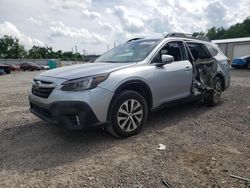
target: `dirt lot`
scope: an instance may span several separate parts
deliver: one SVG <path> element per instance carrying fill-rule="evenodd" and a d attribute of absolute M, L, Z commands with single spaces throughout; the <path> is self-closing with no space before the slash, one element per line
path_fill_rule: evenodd
<path fill-rule="evenodd" d="M 232 174 L 250 178 L 250 71 L 244 70 L 232 70 L 232 85 L 223 95 L 221 105 L 209 109 L 199 104 L 187 104 L 164 110 L 150 115 L 147 125 L 139 135 L 123 140 L 116 139 L 101 130 L 94 130 L 86 132 L 72 132 L 49 126 L 31 114 L 29 110 L 27 97 L 31 84 L 32 77 L 39 72 L 32 72 L 16 73 L 0 77 L 0 187 L 137 187 L 165 187 L 160 180 L 164 179 L 171 183 L 173 187 L 233 187 L 237 188 L 250 186 L 243 182 L 232 178 L 228 175 Z M 165 144 L 167 147 L 165 151 L 156 150 L 159 143 Z"/>

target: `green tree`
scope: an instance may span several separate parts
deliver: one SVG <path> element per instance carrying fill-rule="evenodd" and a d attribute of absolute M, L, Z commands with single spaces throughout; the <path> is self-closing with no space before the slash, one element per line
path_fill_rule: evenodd
<path fill-rule="evenodd" d="M 70 51 L 66 52 L 63 52 L 62 55 L 62 60 L 74 60 L 74 54 Z"/>
<path fill-rule="evenodd" d="M 3 59 L 12 58 L 17 59 L 25 57 L 27 54 L 25 50 L 24 46 L 19 44 L 19 40 L 10 36 L 5 35 L 1 38 L 0 39 L 0 58 L 5 58 Z"/>
<path fill-rule="evenodd" d="M 48 58 L 49 50 L 45 47 L 36 46 L 34 45 L 28 52 L 28 56 L 29 58 L 38 59 L 46 59 Z"/>
<path fill-rule="evenodd" d="M 244 22 L 233 25 L 227 29 L 223 28 L 224 27 L 217 28 L 213 27 L 209 29 L 208 30 L 206 34 L 207 37 L 211 40 L 217 39 L 234 38 L 246 37 L 250 37 L 250 21 L 249 19 L 245 19 Z"/>
<path fill-rule="evenodd" d="M 201 36 L 205 36 L 205 33 L 203 32 L 195 32 L 191 35 L 194 37 Z"/>

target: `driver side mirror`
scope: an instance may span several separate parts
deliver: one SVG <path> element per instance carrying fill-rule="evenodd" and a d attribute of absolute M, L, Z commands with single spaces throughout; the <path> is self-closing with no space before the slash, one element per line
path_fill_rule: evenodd
<path fill-rule="evenodd" d="M 170 55 L 164 55 L 164 53 L 161 57 L 163 63 L 168 64 L 173 62 L 174 61 L 174 57 Z"/>
<path fill-rule="evenodd" d="M 161 58 L 162 62 L 161 63 L 157 63 L 156 66 L 162 66 L 166 64 L 170 64 L 170 63 L 174 62 L 174 57 L 170 55 L 163 54 L 162 56 L 161 54 Z"/>

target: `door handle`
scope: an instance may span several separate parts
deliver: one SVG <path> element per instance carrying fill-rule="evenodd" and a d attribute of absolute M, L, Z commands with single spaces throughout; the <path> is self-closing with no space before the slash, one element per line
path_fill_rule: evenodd
<path fill-rule="evenodd" d="M 191 67 L 187 66 L 186 68 L 185 66 L 185 71 L 190 71 L 191 69 Z"/>

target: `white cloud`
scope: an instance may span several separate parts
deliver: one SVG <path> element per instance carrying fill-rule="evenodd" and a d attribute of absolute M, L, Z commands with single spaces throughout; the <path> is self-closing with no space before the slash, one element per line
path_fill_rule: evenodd
<path fill-rule="evenodd" d="M 54 22 L 52 26 L 50 28 L 52 32 L 51 35 L 55 37 L 63 37 L 76 38 L 80 40 L 85 43 L 104 43 L 105 41 L 105 39 L 97 34 L 96 33 L 92 33 L 87 30 L 88 29 L 82 28 L 80 29 L 72 27 L 69 27 L 65 25 L 61 22 Z"/>
<path fill-rule="evenodd" d="M 112 12 L 111 8 L 107 8 L 106 11 L 107 14 L 111 14 Z"/>
<path fill-rule="evenodd" d="M 159 10 L 161 9 L 156 8 L 151 15 L 146 21 L 152 31 L 155 33 L 174 32 L 172 31 L 176 30 L 175 25 L 174 25 L 172 16 L 169 14 L 164 14 L 164 13 Z"/>
<path fill-rule="evenodd" d="M 230 19 L 229 13 L 227 8 L 222 1 L 218 0 L 217 0 L 208 4 L 208 6 L 204 9 L 204 13 L 207 19 L 208 25 L 206 26 L 210 27 L 214 27 L 212 26 L 218 27 L 223 26 L 227 26 L 231 23 L 232 19 L 232 18 Z"/>
<path fill-rule="evenodd" d="M 32 47 L 34 45 L 44 46 L 44 43 L 41 41 L 35 38 L 32 38 L 20 32 L 16 27 L 16 26 L 9 22 L 5 21 L 4 23 L 0 24 L 0 37 L 7 35 L 12 36 L 18 38 L 20 43 L 28 47 Z"/>
<path fill-rule="evenodd" d="M 42 21 L 34 18 L 32 17 L 31 16 L 28 20 L 30 23 L 35 24 L 39 26 L 43 25 L 42 24 Z"/>
<path fill-rule="evenodd" d="M 107 32 L 110 32 L 114 30 L 114 27 L 110 24 L 108 22 L 104 22 L 104 23 L 100 21 L 97 23 L 99 24 L 101 29 Z"/>
<path fill-rule="evenodd" d="M 93 11 L 88 11 L 90 10 L 86 9 L 82 11 L 82 14 L 87 17 L 92 19 L 96 19 L 101 18 L 101 14 L 98 13 Z"/>
<path fill-rule="evenodd" d="M 205 31 L 212 26 L 221 27 L 219 26 L 227 27 L 233 24 L 243 21 L 246 17 L 250 15 L 250 0 L 242 0 L 238 1 L 232 0 L 214 0 L 210 1 L 198 0 L 124 0 L 120 1 L 110 0 L 43 0 L 39 1 L 29 0 L 21 1 L 11 0 L 1 1 L 0 9 L 1 15 L 0 20 L 2 33 L 14 35 L 19 38 L 25 44 L 30 45 L 34 43 L 39 43 L 36 38 L 41 39 L 44 43 L 57 49 L 70 50 L 74 45 L 78 45 L 78 48 L 93 52 L 97 49 L 96 44 L 99 44 L 98 51 L 106 51 L 107 45 L 112 46 L 114 41 L 123 42 L 132 37 L 143 36 L 149 36 L 156 35 L 161 37 L 163 33 L 174 32 L 183 32 L 190 33 L 200 31 Z M 19 28 L 23 33 L 18 30 Z"/>
<path fill-rule="evenodd" d="M 114 11 L 114 15 L 115 15 L 120 19 L 120 23 L 123 29 L 128 32 L 134 33 L 138 33 L 143 31 L 144 29 L 144 24 L 141 19 L 137 18 L 133 16 L 130 16 L 126 10 L 125 7 L 121 6 L 115 6 Z"/>
<path fill-rule="evenodd" d="M 58 10 L 59 9 L 82 9 L 86 8 L 91 4 L 91 0 L 47 0 L 52 9 Z"/>

